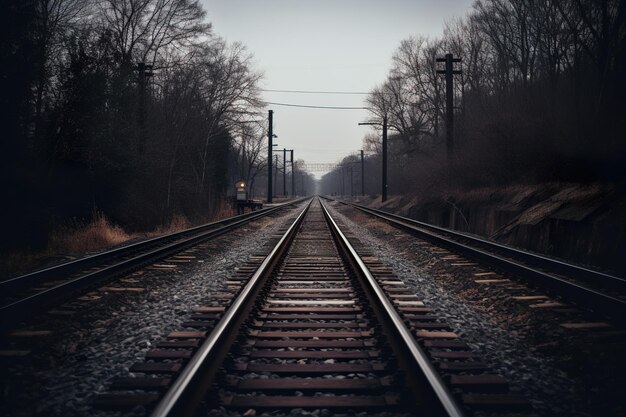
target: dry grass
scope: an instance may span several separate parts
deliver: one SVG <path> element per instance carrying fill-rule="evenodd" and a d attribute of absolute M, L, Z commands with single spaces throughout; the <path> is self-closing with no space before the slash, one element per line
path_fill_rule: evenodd
<path fill-rule="evenodd" d="M 213 221 L 216 221 L 235 216 L 237 214 L 235 209 L 228 202 L 224 201 L 224 203 L 223 201 L 213 217 Z"/>
<path fill-rule="evenodd" d="M 193 225 L 185 216 L 176 214 L 172 218 L 168 224 L 159 226 L 152 231 L 145 234 L 145 236 L 154 237 L 168 234 L 172 233 L 186 229 L 191 228 Z"/>
<path fill-rule="evenodd" d="M 0 280 L 15 276 L 48 266 L 56 263 L 80 257 L 87 254 L 104 250 L 123 243 L 131 239 L 153 237 L 159 236 L 183 230 L 195 226 L 189 219 L 181 215 L 174 215 L 168 223 L 157 227 L 152 231 L 144 233 L 128 233 L 121 227 L 114 224 L 102 213 L 95 213 L 90 222 L 74 220 L 52 232 L 48 240 L 48 245 L 45 249 L 37 251 L 24 250 L 0 254 Z M 234 209 L 225 201 L 219 208 L 212 219 L 206 221 L 215 221 L 234 216 Z"/>
<path fill-rule="evenodd" d="M 71 226 L 62 228 L 51 234 L 49 241 L 49 246 L 52 252 L 63 253 L 82 253 L 98 251 L 113 246 L 120 244 L 134 237 L 126 232 L 120 227 L 111 223 L 102 213 L 95 213 L 93 221 L 85 224 L 77 223 Z"/>
<path fill-rule="evenodd" d="M 60 262 L 77 258 L 84 254 L 99 251 L 124 242 L 136 236 L 128 234 L 120 227 L 111 223 L 102 213 L 95 213 L 93 221 L 87 222 L 74 220 L 69 224 L 59 228 L 50 234 L 47 247 L 43 250 L 35 251 L 24 250 L 3 254 L 0 258 L 0 264 L 1 268 L 0 279 L 12 277 Z"/>

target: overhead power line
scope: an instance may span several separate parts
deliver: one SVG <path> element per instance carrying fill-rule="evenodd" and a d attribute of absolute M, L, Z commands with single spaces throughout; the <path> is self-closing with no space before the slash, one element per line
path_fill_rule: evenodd
<path fill-rule="evenodd" d="M 370 109 L 367 107 L 354 107 L 332 106 L 324 106 L 306 105 L 286 103 L 270 102 L 266 102 L 266 104 L 271 105 L 291 107 L 306 108 L 322 109 L 345 110 L 365 110 Z"/>
<path fill-rule="evenodd" d="M 369 92 L 362 92 L 340 91 L 321 91 L 299 90 L 290 90 L 268 89 L 261 89 L 261 91 L 268 92 L 290 93 L 309 94 L 325 94 L 348 95 L 369 95 Z"/>

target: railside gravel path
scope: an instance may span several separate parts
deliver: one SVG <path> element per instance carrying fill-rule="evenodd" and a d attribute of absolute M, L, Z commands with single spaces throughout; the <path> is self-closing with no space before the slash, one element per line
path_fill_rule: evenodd
<path fill-rule="evenodd" d="M 143 269 L 120 279 L 87 295 L 84 301 L 75 314 L 47 315 L 29 329 L 50 331 L 49 336 L 30 337 L 25 343 L 32 352 L 24 359 L 4 364 L 0 376 L 0 383 L 4 385 L 0 407 L 0 416 L 41 416 L 58 417 L 113 415 L 93 408 L 90 403 L 94 395 L 106 391 L 112 378 L 127 374 L 130 366 L 144 357 L 146 352 L 165 334 L 179 327 L 189 313 L 196 307 L 207 302 L 232 275 L 243 260 L 264 250 L 264 245 L 292 219 L 297 210 L 290 210 L 259 220 L 204 244 L 189 256 L 182 255 L 170 262 L 159 262 L 162 266 Z M 122 292 L 114 288 L 129 288 Z"/>
<path fill-rule="evenodd" d="M 535 410 L 543 416 L 565 415 L 573 417 L 590 415 L 578 410 L 584 388 L 550 363 L 547 359 L 536 353 L 534 348 L 528 345 L 515 333 L 494 325 L 494 320 L 489 313 L 478 311 L 467 305 L 463 299 L 443 289 L 432 276 L 414 261 L 401 255 L 398 248 L 388 239 L 381 238 L 373 228 L 364 228 L 362 222 L 355 222 L 343 213 L 355 213 L 334 203 L 328 205 L 333 216 L 337 216 L 346 227 L 377 256 L 385 261 L 403 281 L 441 317 L 470 345 L 476 350 L 495 372 L 507 378 L 511 386 L 511 390 L 523 393 L 529 398 Z M 391 226 L 381 225 L 382 229 L 392 230 Z M 392 233 L 401 234 L 402 232 L 394 229 Z"/>

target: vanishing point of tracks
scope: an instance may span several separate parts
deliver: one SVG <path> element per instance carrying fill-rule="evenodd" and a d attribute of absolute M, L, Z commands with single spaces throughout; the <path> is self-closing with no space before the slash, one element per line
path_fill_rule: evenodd
<path fill-rule="evenodd" d="M 237 291 L 227 307 L 200 307 L 187 325 L 194 331 L 172 332 L 161 345 L 161 349 L 130 369 L 135 375 L 113 385 L 121 392 L 102 395 L 95 402 L 101 407 L 116 407 L 142 404 L 153 407 L 152 417 L 195 415 L 212 410 L 256 410 L 276 412 L 297 409 L 326 409 L 331 411 L 406 413 L 414 415 L 461 416 L 469 409 L 498 406 L 525 408 L 524 398 L 506 393 L 506 382 L 496 375 L 489 375 L 486 365 L 474 360 L 473 353 L 446 324 L 438 322 L 429 309 L 377 258 L 361 251 L 359 256 L 318 198 L 314 199 L 302 212 L 251 276 L 242 275 L 239 283 L 232 279 L 227 283 Z M 166 387 L 163 395 L 154 392 Z"/>
<path fill-rule="evenodd" d="M 216 294 L 215 301 L 201 307 L 182 324 L 183 330 L 172 332 L 146 354 L 146 359 L 130 367 L 131 376 L 114 379 L 107 394 L 97 396 L 93 404 L 105 408 L 124 408 L 142 405 L 156 417 L 239 411 L 245 415 L 255 415 L 255 410 L 287 413 L 296 409 L 323 409 L 340 412 L 459 416 L 475 410 L 518 411 L 522 413 L 529 411 L 527 399 L 510 393 L 506 379 L 494 374 L 446 323 L 441 322 L 387 266 L 364 247 L 354 248 L 319 199 L 313 199 L 281 237 L 268 256 L 256 254 L 224 282 L 223 293 Z M 246 220 L 240 218 L 229 226 L 213 225 L 208 232 L 178 238 L 168 243 L 164 252 L 158 247 L 95 266 L 93 271 L 76 275 L 86 277 L 85 286 L 102 274 L 131 270 L 185 248 L 210 236 L 227 231 Z M 76 277 L 49 286 L 56 292 L 67 283 L 72 287 Z M 53 301 L 51 297 L 38 310 Z"/>

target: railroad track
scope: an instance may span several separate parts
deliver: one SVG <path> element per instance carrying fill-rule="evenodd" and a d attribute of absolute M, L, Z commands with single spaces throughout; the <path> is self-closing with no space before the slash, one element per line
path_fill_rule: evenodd
<path fill-rule="evenodd" d="M 254 272 L 230 279 L 226 284 L 235 292 L 226 305 L 200 307 L 184 326 L 193 329 L 173 332 L 159 345 L 159 349 L 148 353 L 144 362 L 131 367 L 132 377 L 119 379 L 112 384 L 114 392 L 97 397 L 95 403 L 98 407 L 113 408 L 141 405 L 152 408 L 152 417 L 191 415 L 224 409 L 254 415 L 256 411 L 285 412 L 298 408 L 373 413 L 379 411 L 420 415 L 463 416 L 467 410 L 497 407 L 508 411 L 523 409 L 528 405 L 524 399 L 509 393 L 506 381 L 497 375 L 491 375 L 488 369 L 445 323 L 439 322 L 429 309 L 377 257 L 360 250 L 360 257 L 320 200 L 316 199 L 305 208 Z M 163 396 L 154 392 L 165 389 Z"/>
<path fill-rule="evenodd" d="M 0 330 L 10 329 L 20 322 L 26 320 L 56 303 L 65 299 L 75 292 L 152 263 L 205 241 L 233 230 L 247 223 L 272 214 L 287 207 L 305 200 L 301 199 L 273 207 L 260 210 L 199 226 L 99 253 L 94 255 L 57 265 L 0 282 Z"/>
<path fill-rule="evenodd" d="M 626 280 L 622 278 L 501 244 L 468 234 L 432 225 L 351 202 L 323 197 L 329 201 L 335 201 L 387 222 L 418 237 L 468 257 L 491 265 L 496 268 L 525 280 L 531 284 L 539 286 L 549 292 L 565 298 L 577 305 L 601 314 L 619 323 L 626 321 Z"/>

